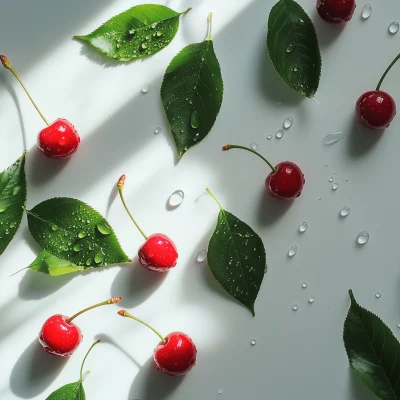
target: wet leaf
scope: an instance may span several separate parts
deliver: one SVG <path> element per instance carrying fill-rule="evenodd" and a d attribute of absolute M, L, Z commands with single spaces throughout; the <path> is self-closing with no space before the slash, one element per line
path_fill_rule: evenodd
<path fill-rule="evenodd" d="M 314 25 L 309 17 L 299 4 L 292 0 L 280 0 L 272 9 L 269 16 L 268 25 L 267 46 L 270 58 L 275 69 L 278 74 L 291 88 L 308 97 L 312 97 L 318 89 L 321 72 L 321 58 L 318 41 Z"/>
<path fill-rule="evenodd" d="M 86 400 L 85 393 L 82 382 L 78 380 L 78 382 L 68 384 L 60 388 L 51 394 L 46 400 Z"/>
<path fill-rule="evenodd" d="M 0 254 L 3 253 L 13 238 L 20 225 L 27 194 L 26 180 L 24 166 L 25 168 L 25 152 L 16 162 L 0 174 Z"/>
<path fill-rule="evenodd" d="M 356 301 L 352 292 L 350 290 L 351 304 L 344 326 L 343 337 L 344 343 L 351 367 L 366 387 L 382 400 L 395 400 L 400 399 L 400 386 L 398 383 L 400 379 L 400 344 L 388 327 L 379 317 L 359 305 Z"/>
<path fill-rule="evenodd" d="M 161 50 L 169 44 L 175 36 L 179 27 L 179 17 L 189 11 L 178 13 L 163 5 L 150 4 L 135 6 L 124 12 L 113 17 L 90 34 L 81 36 L 74 36 L 74 38 L 84 40 L 109 57 L 122 61 L 128 61 L 155 54 Z"/>
<path fill-rule="evenodd" d="M 61 259 L 43 250 L 32 263 L 27 267 L 33 270 L 47 274 L 51 276 L 58 276 L 83 270 L 86 269 L 82 266 L 78 266 L 66 260 Z"/>

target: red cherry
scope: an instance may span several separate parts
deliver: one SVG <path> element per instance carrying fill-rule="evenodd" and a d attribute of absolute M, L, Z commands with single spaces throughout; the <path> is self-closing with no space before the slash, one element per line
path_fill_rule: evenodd
<path fill-rule="evenodd" d="M 153 357 L 156 368 L 169 375 L 174 376 L 183 375 L 190 371 L 196 363 L 197 351 L 196 347 L 191 338 L 182 332 L 173 332 L 165 337 L 165 343 L 161 341 L 154 351 Z"/>
<path fill-rule="evenodd" d="M 390 125 L 396 114 L 396 104 L 393 98 L 387 93 L 383 91 L 375 90 L 377 91 L 369 91 L 361 95 L 357 101 L 356 106 L 356 113 L 359 120 L 363 125 L 371 129 L 377 130 L 384 129 Z"/>
<path fill-rule="evenodd" d="M 266 177 L 265 184 L 268 191 L 272 196 L 280 199 L 291 200 L 300 196 L 305 182 L 304 175 L 299 167 L 294 162 L 286 161 L 275 165 L 276 172 L 273 171 Z"/>
<path fill-rule="evenodd" d="M 354 13 L 356 6 L 355 0 L 317 0 L 317 9 L 318 13 L 322 19 L 329 23 L 337 24 L 350 21 Z"/>
<path fill-rule="evenodd" d="M 178 253 L 175 245 L 172 240 L 163 234 L 157 233 L 149 236 L 144 244 L 140 248 L 138 252 L 139 261 L 143 267 L 153 271 L 164 272 L 176 266 L 178 257 Z"/>
<path fill-rule="evenodd" d="M 69 156 L 76 152 L 80 143 L 80 138 L 76 130 L 72 124 L 65 119 L 58 119 L 40 132 L 38 136 L 37 144 L 39 148 L 47 157 L 56 159 L 57 158 L 61 158 Z"/>

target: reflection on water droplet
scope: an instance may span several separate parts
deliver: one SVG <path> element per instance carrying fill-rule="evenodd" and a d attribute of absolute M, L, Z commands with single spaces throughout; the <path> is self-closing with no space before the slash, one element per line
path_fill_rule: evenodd
<path fill-rule="evenodd" d="M 292 117 L 288 117 L 284 120 L 283 125 L 284 129 L 289 129 L 293 124 L 293 119 Z"/>
<path fill-rule="evenodd" d="M 310 297 L 308 300 L 309 303 L 311 304 L 315 302 L 315 297 Z"/>
<path fill-rule="evenodd" d="M 326 135 L 323 139 L 323 144 L 327 145 L 331 145 L 345 138 L 347 136 L 341 131 L 337 131 L 339 132 L 333 132 Z"/>
<path fill-rule="evenodd" d="M 267 138 L 267 140 L 271 140 L 272 139 L 272 135 L 268 135 Z"/>
<path fill-rule="evenodd" d="M 288 254 L 289 257 L 294 257 L 296 255 L 297 251 L 297 246 L 293 246 L 289 249 Z"/>
<path fill-rule="evenodd" d="M 372 12 L 372 6 L 369 4 L 365 4 L 363 8 L 361 14 L 361 18 L 364 20 L 368 19 L 371 16 Z"/>
<path fill-rule="evenodd" d="M 302 284 L 302 288 L 304 289 L 308 287 L 308 283 L 307 282 L 303 282 Z"/>
<path fill-rule="evenodd" d="M 291 43 L 286 49 L 287 54 L 288 53 L 291 53 L 294 49 L 294 47 Z"/>
<path fill-rule="evenodd" d="M 99 232 L 103 235 L 110 235 L 112 232 L 111 227 L 108 226 L 105 222 L 100 222 L 102 223 L 98 223 L 96 226 Z"/>
<path fill-rule="evenodd" d="M 91 265 L 91 261 L 89 258 L 86 262 L 87 267 L 88 266 Z"/>
<path fill-rule="evenodd" d="M 98 252 L 97 252 L 94 258 L 95 263 L 97 264 L 101 263 L 104 259 L 104 254 L 100 251 Z"/>
<path fill-rule="evenodd" d="M 252 339 L 250 342 L 251 345 L 254 346 L 256 345 L 256 339 Z"/>
<path fill-rule="evenodd" d="M 375 297 L 379 299 L 379 297 L 380 299 L 382 295 L 380 291 L 378 291 L 375 293 Z"/>
<path fill-rule="evenodd" d="M 297 311 L 299 309 L 299 305 L 298 304 L 294 304 L 292 307 L 293 312 L 294 311 Z"/>
<path fill-rule="evenodd" d="M 80 248 L 79 244 L 75 244 L 73 247 L 73 250 L 76 252 L 80 252 L 81 250 L 81 246 Z"/>
<path fill-rule="evenodd" d="M 205 261 L 207 257 L 207 251 L 204 249 L 202 250 L 198 253 L 196 258 L 197 262 L 201 263 Z"/>
<path fill-rule="evenodd" d="M 161 37 L 163 34 L 161 31 L 157 31 L 157 37 Z"/>
<path fill-rule="evenodd" d="M 397 22 L 393 22 L 389 25 L 388 30 L 390 34 L 396 34 L 399 30 L 399 23 Z"/>
<path fill-rule="evenodd" d="M 308 223 L 304 221 L 305 222 L 302 222 L 299 226 L 299 232 L 302 233 L 306 232 L 308 228 Z"/>
<path fill-rule="evenodd" d="M 250 144 L 250 148 L 254 150 L 257 150 L 258 148 L 258 144 L 255 142 L 251 142 Z"/>
<path fill-rule="evenodd" d="M 297 72 L 298 71 L 298 67 L 296 65 L 293 69 L 294 72 Z"/>
<path fill-rule="evenodd" d="M 149 92 L 150 88 L 150 87 L 151 86 L 148 85 L 144 86 L 141 90 L 141 92 L 145 94 Z"/>
<path fill-rule="evenodd" d="M 11 230 L 13 228 L 15 228 L 16 224 L 15 222 L 11 222 L 10 225 Z"/>
<path fill-rule="evenodd" d="M 156 127 L 154 131 L 155 134 L 159 134 L 161 131 L 161 127 Z"/>
<path fill-rule="evenodd" d="M 191 127 L 195 129 L 197 129 L 199 127 L 200 123 L 199 115 L 198 115 L 197 111 L 193 111 L 191 114 Z"/>
<path fill-rule="evenodd" d="M 51 224 L 51 228 L 53 231 L 57 231 L 58 230 L 58 226 L 57 226 L 53 224 L 52 226 Z"/>
<path fill-rule="evenodd" d="M 277 139 L 281 139 L 284 135 L 284 131 L 282 130 L 278 130 L 276 133 L 276 137 Z"/>
<path fill-rule="evenodd" d="M 359 234 L 357 238 L 357 242 L 359 245 L 363 245 L 367 243 L 369 240 L 369 233 L 365 231 L 364 231 L 360 233 Z"/>
<path fill-rule="evenodd" d="M 339 215 L 344 218 L 348 216 L 350 214 L 351 210 L 349 206 L 343 206 L 340 210 Z"/>
<path fill-rule="evenodd" d="M 337 183 L 336 181 L 334 184 L 333 182 L 332 189 L 333 191 L 334 189 L 334 191 L 338 189 L 339 185 L 338 181 Z"/>
<path fill-rule="evenodd" d="M 21 188 L 20 186 L 15 186 L 13 190 L 13 195 L 16 195 L 20 192 Z"/>
<path fill-rule="evenodd" d="M 184 192 L 181 190 L 176 190 L 171 194 L 169 198 L 168 203 L 170 207 L 176 207 L 180 205 L 183 202 L 184 198 Z"/>
<path fill-rule="evenodd" d="M 84 232 L 79 232 L 78 234 L 78 238 L 82 239 L 83 238 L 87 236 L 88 235 Z"/>
<path fill-rule="evenodd" d="M 143 49 L 146 49 L 148 46 L 144 41 L 141 45 L 142 50 Z"/>

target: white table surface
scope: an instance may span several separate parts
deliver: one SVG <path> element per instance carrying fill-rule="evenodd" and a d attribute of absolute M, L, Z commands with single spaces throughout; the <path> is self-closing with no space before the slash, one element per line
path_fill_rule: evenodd
<path fill-rule="evenodd" d="M 131 265 L 54 278 L 27 270 L 9 279 L 10 274 L 30 264 L 40 249 L 29 234 L 25 217 L 16 237 L 1 258 L 0 279 L 0 400 L 44 399 L 56 388 L 78 379 L 80 363 L 89 345 L 98 337 L 105 339 L 88 358 L 86 367 L 93 371 L 84 382 L 88 399 L 144 400 L 267 399 L 292 400 L 367 400 L 373 398 L 351 373 L 342 341 L 342 327 L 349 305 L 347 290 L 352 287 L 359 303 L 377 313 L 399 335 L 400 310 L 399 225 L 400 116 L 383 135 L 364 131 L 354 120 L 354 102 L 363 91 L 373 89 L 387 65 L 399 51 L 400 34 L 390 37 L 387 25 L 400 18 L 400 2 L 372 0 L 373 14 L 367 22 L 359 19 L 363 3 L 359 1 L 353 20 L 343 28 L 326 25 L 316 14 L 314 0 L 299 1 L 315 22 L 324 62 L 317 104 L 293 93 L 275 76 L 266 52 L 266 23 L 274 0 L 167 0 L 159 2 L 181 12 L 191 5 L 195 9 L 181 19 L 181 27 L 174 41 L 164 50 L 143 62 L 114 64 L 70 37 L 74 34 L 87 34 L 110 17 L 140 2 L 136 0 L 34 0 L 0 1 L 0 53 L 7 55 L 48 119 L 65 117 L 75 124 L 82 138 L 80 150 L 67 162 L 48 160 L 36 148 L 36 135 L 44 124 L 9 71 L 0 70 L 0 170 L 6 168 L 27 148 L 28 208 L 55 195 L 82 199 L 107 216 L 127 253 L 134 258 L 141 239 L 116 197 L 114 186 L 121 173 L 127 173 L 126 200 L 146 232 L 164 232 L 176 241 L 180 254 L 179 265 L 167 275 L 156 275 L 141 268 L 136 260 Z M 215 49 L 221 65 L 225 88 L 224 102 L 218 120 L 208 137 L 176 163 L 173 145 L 159 97 L 162 76 L 171 58 L 187 44 L 203 40 L 206 32 L 206 16 L 213 11 Z M 218 208 L 209 196 L 203 195 L 208 185 L 227 209 L 251 225 L 264 239 L 269 269 L 256 302 L 256 319 L 219 289 L 206 264 L 197 264 L 196 253 L 206 247 L 216 221 Z M 115 295 L 123 296 L 122 306 L 151 323 L 164 334 L 174 330 L 186 331 L 198 346 L 198 365 L 183 379 L 166 377 L 153 369 L 151 358 L 157 339 L 147 328 L 116 316 L 117 306 L 95 310 L 76 321 L 86 336 L 77 353 L 66 362 L 47 355 L 37 346 L 37 334 L 44 320 L 54 313 L 70 314 L 86 306 Z M 301 165 L 307 180 L 302 196 L 289 207 L 266 196 L 263 182 L 269 170 L 259 159 L 241 151 L 220 152 L 226 142 L 247 145 L 255 140 L 261 152 L 274 163 L 288 159 Z M 388 76 L 383 86 L 400 102 L 399 64 Z M 186 192 L 183 204 L 172 212 L 165 205 L 170 194 L 178 188 Z M 325 135 L 342 129 L 349 137 L 330 147 L 321 144 Z M 281 140 L 265 138 L 279 130 L 286 116 L 294 117 L 294 124 Z M 370 231 L 370 241 L 361 249 L 354 244 L 359 231 Z M 337 218 L 341 206 L 350 205 L 351 213 L 344 221 Z M 298 254 L 291 260 L 286 255 L 291 245 L 298 245 Z M 308 221 L 308 231 L 300 236 L 297 228 L 302 221 Z M 341 184 L 336 192 L 331 189 L 330 175 Z M 152 85 L 148 94 L 141 94 L 142 86 Z M 310 296 L 316 296 L 315 304 L 307 304 Z M 159 135 L 153 134 L 157 125 L 163 129 Z M 252 337 L 258 341 L 254 348 L 249 344 Z M 305 290 L 300 287 L 304 280 L 310 285 Z M 291 311 L 294 303 L 300 304 L 297 312 Z M 377 290 L 383 293 L 379 300 L 374 297 Z"/>

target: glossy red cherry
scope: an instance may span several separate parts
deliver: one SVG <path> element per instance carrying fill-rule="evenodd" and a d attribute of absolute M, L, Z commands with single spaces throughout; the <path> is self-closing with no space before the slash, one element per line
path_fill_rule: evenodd
<path fill-rule="evenodd" d="M 356 6 L 355 0 L 317 0 L 317 9 L 318 13 L 322 19 L 329 23 L 337 24 L 350 21 L 354 13 Z"/>
<path fill-rule="evenodd" d="M 172 332 L 164 338 L 161 334 L 148 324 L 142 320 L 130 314 L 126 310 L 121 310 L 117 313 L 121 316 L 133 319 L 143 324 L 153 331 L 161 340 L 155 349 L 153 354 L 153 358 L 156 368 L 168 375 L 173 376 L 183 375 L 190 371 L 195 366 L 197 355 L 197 350 L 195 344 L 189 336 L 181 332 Z"/>
<path fill-rule="evenodd" d="M 174 376 L 184 375 L 192 369 L 196 362 L 197 350 L 195 345 L 190 337 L 181 332 L 173 332 L 165 337 L 165 343 L 161 341 L 154 351 L 153 357 L 156 368 L 169 375 Z"/>
<path fill-rule="evenodd" d="M 39 341 L 45 351 L 56 356 L 67 357 L 71 356 L 82 341 L 83 336 L 79 327 L 72 323 L 72 320 L 83 313 L 92 309 L 105 305 L 114 304 L 120 301 L 122 297 L 114 297 L 106 301 L 87 308 L 75 314 L 70 318 L 66 316 L 59 314 L 54 315 L 47 319 L 43 325 L 39 334 Z"/>
<path fill-rule="evenodd" d="M 371 129 L 378 130 L 384 129 L 390 125 L 396 114 L 396 104 L 393 98 L 388 93 L 381 91 L 368 91 L 360 96 L 356 104 L 356 114 L 360 122 L 365 126 Z"/>
<path fill-rule="evenodd" d="M 154 234 L 148 237 L 139 226 L 127 207 L 123 194 L 123 190 L 125 185 L 126 176 L 122 175 L 117 183 L 117 187 L 121 200 L 126 211 L 133 222 L 144 238 L 146 242 L 138 249 L 138 256 L 140 264 L 144 267 L 150 270 L 160 272 L 164 272 L 176 266 L 178 257 L 177 249 L 173 241 L 165 235 L 160 233 Z"/>
<path fill-rule="evenodd" d="M 41 112 L 11 64 L 5 55 L 1 55 L 0 60 L 5 68 L 9 70 L 15 77 L 21 85 L 24 90 L 39 114 L 47 126 L 38 134 L 37 143 L 39 149 L 48 157 L 56 159 L 70 156 L 77 151 L 80 143 L 80 138 L 74 126 L 68 121 L 64 119 L 58 119 L 51 124 L 47 120 Z"/>
<path fill-rule="evenodd" d="M 266 188 L 269 194 L 276 198 L 287 200 L 295 199 L 301 195 L 305 182 L 304 175 L 299 167 L 294 163 L 289 161 L 281 162 L 274 167 L 267 159 L 254 150 L 247 147 L 227 144 L 221 150 L 226 151 L 232 149 L 240 149 L 248 151 L 258 156 L 268 164 L 272 171 L 266 178 L 265 183 Z"/>
<path fill-rule="evenodd" d="M 268 191 L 272 196 L 280 199 L 291 200 L 300 196 L 305 182 L 304 175 L 299 167 L 294 162 L 286 161 L 275 165 L 276 172 L 273 171 L 266 177 L 265 184 Z"/>

